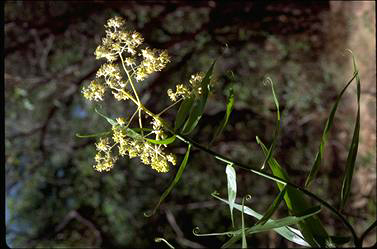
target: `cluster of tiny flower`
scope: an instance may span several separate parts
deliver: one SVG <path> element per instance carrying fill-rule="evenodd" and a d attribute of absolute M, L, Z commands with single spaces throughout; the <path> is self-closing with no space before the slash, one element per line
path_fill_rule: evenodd
<path fill-rule="evenodd" d="M 202 94 L 202 92 L 201 83 L 204 77 L 204 72 L 200 72 L 192 75 L 189 81 L 191 90 L 187 87 L 185 85 L 181 84 L 176 85 L 176 90 L 174 93 L 172 89 L 168 89 L 167 93 L 170 98 L 173 102 L 175 102 L 181 99 L 185 99 L 193 94 L 197 95 L 197 96 Z"/>
<path fill-rule="evenodd" d="M 112 148 L 116 145 L 118 145 L 119 156 L 127 156 L 130 158 L 139 157 L 144 164 L 149 165 L 155 170 L 159 172 L 169 172 L 169 166 L 168 161 L 174 165 L 176 164 L 176 156 L 171 153 L 168 154 L 163 150 L 162 145 L 153 144 L 147 141 L 142 137 L 136 137 L 128 135 L 124 125 L 125 123 L 125 118 L 117 118 L 117 125 L 113 125 L 112 130 L 113 134 L 112 138 L 114 142 L 111 146 L 108 138 L 101 138 L 97 144 L 96 142 L 97 153 L 95 157 L 96 165 L 93 167 L 98 171 L 108 171 L 112 168 L 114 163 L 117 161 L 118 157 L 113 156 L 111 153 Z M 153 133 L 156 133 L 156 139 L 163 138 L 164 136 L 163 132 L 157 122 L 155 121 L 153 126 L 154 128 Z"/>
<path fill-rule="evenodd" d="M 88 86 L 82 90 L 82 93 L 84 97 L 90 100 L 94 100 L 96 101 L 103 100 L 103 96 L 106 90 L 103 84 L 99 83 L 98 82 L 93 80 Z"/>
<path fill-rule="evenodd" d="M 101 66 L 96 75 L 97 81 L 93 81 L 88 87 L 84 87 L 82 91 L 84 97 L 90 100 L 102 101 L 106 88 L 112 89 L 112 93 L 117 100 L 127 100 L 132 95 L 130 91 L 126 89 L 127 84 L 133 79 L 139 82 L 143 81 L 147 77 L 154 72 L 161 71 L 167 64 L 170 60 L 166 50 L 162 50 L 146 48 L 140 48 L 144 40 L 140 33 L 133 31 L 127 31 L 125 28 L 125 21 L 120 17 L 116 17 L 108 20 L 106 26 L 106 35 L 102 40 L 102 44 L 97 47 L 95 53 L 97 59 L 105 58 L 108 62 Z M 116 63 L 119 57 L 129 80 L 124 81 L 119 67 Z M 100 83 L 103 76 L 104 84 Z"/>
<path fill-rule="evenodd" d="M 108 171 L 112 168 L 114 163 L 117 161 L 117 157 L 112 155 L 111 152 L 111 148 L 113 148 L 109 145 L 110 143 L 108 138 L 101 138 L 97 144 L 96 142 L 97 153 L 95 157 L 96 165 L 94 165 L 94 167 L 97 171 L 101 172 L 102 171 Z"/>
<path fill-rule="evenodd" d="M 147 48 L 140 48 L 144 40 L 140 33 L 133 31 L 127 31 L 125 28 L 125 20 L 120 17 L 116 17 L 108 20 L 105 26 L 106 35 L 102 40 L 102 44 L 97 47 L 95 53 L 97 59 L 105 58 L 108 61 L 100 67 L 96 74 L 97 79 L 92 81 L 88 86 L 83 88 L 82 92 L 84 97 L 89 100 L 102 101 L 107 88 L 111 90 L 113 95 L 118 101 L 131 99 L 140 108 L 141 103 L 138 99 L 137 93 L 134 88 L 133 81 L 141 82 L 154 72 L 160 71 L 166 66 L 169 61 L 169 57 L 166 50 L 162 50 Z M 143 136 L 133 136 L 127 132 L 126 120 L 123 118 L 118 118 L 112 128 L 112 145 L 109 138 L 101 138 L 96 144 L 97 153 L 95 157 L 96 164 L 94 168 L 99 171 L 108 171 L 112 168 L 118 157 L 112 154 L 112 148 L 118 145 L 118 156 L 140 157 L 143 163 L 149 165 L 158 172 L 167 172 L 169 169 L 169 162 L 174 165 L 176 164 L 176 159 L 175 155 L 164 151 L 161 145 L 152 144 Z M 162 124 L 156 119 L 152 122 L 153 130 L 149 135 L 154 134 L 156 140 L 164 139 L 165 135 L 162 130 Z M 120 68 L 122 66 L 127 76 L 127 80 L 124 80 Z M 132 91 L 127 89 L 127 85 L 131 85 Z M 121 66 L 116 62 L 119 58 L 121 62 Z"/>

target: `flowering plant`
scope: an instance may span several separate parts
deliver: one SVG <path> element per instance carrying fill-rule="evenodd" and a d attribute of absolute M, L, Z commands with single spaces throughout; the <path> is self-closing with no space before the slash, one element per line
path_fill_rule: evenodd
<path fill-rule="evenodd" d="M 363 239 L 377 225 L 376 221 L 359 236 L 351 224 L 341 213 L 350 194 L 350 189 L 357 154 L 360 124 L 360 77 L 353 57 L 354 75 L 338 96 L 326 123 L 317 155 L 306 180 L 305 187 L 301 187 L 291 182 L 287 173 L 274 157 L 273 154 L 280 127 L 280 115 L 278 98 L 275 94 L 273 82 L 269 77 L 265 80 L 270 84 L 277 112 L 275 133 L 271 144 L 268 148 L 257 136 L 257 141 L 266 156 L 260 168 L 251 167 L 227 158 L 192 140 L 188 136 L 197 125 L 203 113 L 211 88 L 212 73 L 215 61 L 206 73 L 200 72 L 192 75 L 187 85 L 178 83 L 175 90 L 169 89 L 167 94 L 173 103 L 158 114 L 153 113 L 141 102 L 136 85 L 141 84 L 152 73 L 163 70 L 170 60 L 167 51 L 143 47 L 143 38 L 139 32 L 127 30 L 125 21 L 119 17 L 108 19 L 106 26 L 106 35 L 95 51 L 97 59 L 105 58 L 107 62 L 101 66 L 96 75 L 96 79 L 83 89 L 82 93 L 85 98 L 92 101 L 102 101 L 108 88 L 117 101 L 131 101 L 136 107 L 134 113 L 129 117 L 110 118 L 97 111 L 102 116 L 112 125 L 111 131 L 95 135 L 102 136 L 96 144 L 97 151 L 94 168 L 99 171 L 109 171 L 120 156 L 139 157 L 142 162 L 158 172 L 169 172 L 169 164 L 176 165 L 176 155 L 168 152 L 166 146 L 178 139 L 189 145 L 174 179 L 153 210 L 145 215 L 150 216 L 154 214 L 161 203 L 179 180 L 186 166 L 192 145 L 226 164 L 226 172 L 228 184 L 228 200 L 220 198 L 217 194 L 212 194 L 215 198 L 229 205 L 232 222 L 234 227 L 233 209 L 241 211 L 242 223 L 240 230 L 209 234 L 198 234 L 198 227 L 192 232 L 198 236 L 207 236 L 230 235 L 231 239 L 222 246 L 227 248 L 242 239 L 242 247 L 247 247 L 246 236 L 254 233 L 273 230 L 285 238 L 302 246 L 325 247 L 333 247 L 352 241 L 357 246 L 362 246 Z M 308 190 L 316 176 L 322 160 L 329 130 L 332 126 L 335 113 L 339 102 L 344 92 L 356 78 L 358 111 L 352 140 L 348 155 L 340 198 L 340 210 L 334 207 L 324 200 Z M 241 205 L 235 203 L 237 191 L 235 167 L 248 171 L 275 182 L 280 193 L 262 215 L 244 205 L 244 199 Z M 352 236 L 337 237 L 329 235 L 317 215 L 321 210 L 322 205 L 338 217 L 349 230 Z M 214 138 L 223 130 L 227 123 L 234 104 L 234 93 L 230 90 L 226 106 L 226 113 L 214 135 Z M 290 216 L 277 220 L 270 219 L 283 200 L 287 204 Z M 180 102 L 173 127 L 161 117 L 163 113 Z M 255 217 L 258 221 L 252 227 L 245 227 L 244 214 Z M 313 208 L 307 201 L 306 196 L 322 204 Z M 138 127 L 132 127 L 132 121 L 138 115 Z M 142 114 L 146 115 L 149 120 L 147 126 Z M 295 224 L 299 225 L 299 230 L 290 226 Z M 267 164 L 272 173 L 267 173 Z M 158 241 L 167 241 L 159 237 Z M 117 145 L 117 153 L 113 151 Z"/>
<path fill-rule="evenodd" d="M 112 124 L 112 143 L 109 138 L 100 138 L 96 146 L 98 152 L 95 157 L 96 164 L 94 168 L 99 171 L 109 171 L 117 160 L 118 158 L 112 150 L 117 144 L 119 156 L 139 157 L 144 164 L 149 165 L 155 170 L 159 172 L 169 172 L 169 163 L 176 165 L 176 157 L 174 154 L 165 152 L 164 149 L 169 141 L 173 143 L 173 139 L 165 140 L 167 136 L 164 129 L 170 130 L 165 122 L 160 117 L 164 112 L 179 102 L 192 96 L 200 96 L 202 92 L 201 82 L 205 74 L 201 73 L 193 74 L 190 80 L 191 89 L 182 84 L 177 84 L 175 93 L 172 89 L 167 90 L 168 95 L 174 103 L 157 115 L 148 110 L 142 103 L 137 92 L 135 85 L 140 84 L 152 73 L 163 70 L 170 59 L 166 50 L 162 50 L 147 48 L 141 48 L 143 41 L 141 34 L 135 31 L 127 31 L 125 27 L 125 21 L 120 17 L 116 17 L 108 20 L 106 26 L 106 35 L 102 40 L 102 44 L 97 47 L 95 54 L 97 59 L 105 58 L 107 62 L 100 67 L 96 75 L 96 80 L 91 81 L 89 85 L 83 88 L 82 93 L 86 99 L 96 101 L 102 101 L 107 89 L 110 89 L 115 99 L 119 101 L 132 101 L 137 107 L 134 113 L 130 118 L 118 117 Z M 148 129 L 143 125 L 142 116 L 142 112 L 152 118 L 152 129 Z M 139 118 L 139 123 L 140 134 L 129 128 L 136 114 Z M 119 59 L 121 66 L 116 63 Z M 149 137 L 154 135 L 154 140 Z M 145 135 L 145 131 L 150 131 L 146 134 Z"/>

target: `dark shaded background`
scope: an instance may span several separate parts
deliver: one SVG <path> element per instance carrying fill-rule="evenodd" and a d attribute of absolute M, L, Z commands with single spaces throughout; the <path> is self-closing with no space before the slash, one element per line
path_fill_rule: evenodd
<path fill-rule="evenodd" d="M 275 113 L 270 88 L 262 84 L 263 78 L 268 74 L 274 81 L 282 112 L 282 129 L 277 147 L 276 156 L 296 184 L 303 184 L 314 158 L 325 122 L 337 94 L 352 75 L 351 59 L 345 52 L 346 47 L 352 49 L 358 60 L 362 80 L 361 129 L 359 153 L 351 198 L 345 213 L 360 234 L 376 217 L 376 123 L 375 2 L 326 2 L 304 3 L 234 2 L 230 3 L 209 1 L 187 2 L 154 1 L 150 2 L 66 2 L 6 1 L 5 6 L 5 103 L 6 240 L 11 247 L 96 247 L 113 248 L 136 247 L 167 247 L 154 242 L 154 237 L 163 237 L 176 247 L 220 247 L 227 237 L 194 237 L 191 230 L 197 226 L 204 232 L 222 232 L 231 229 L 229 208 L 209 196 L 215 190 L 226 197 L 225 167 L 204 153 L 194 150 L 182 179 L 153 218 L 145 218 L 142 213 L 152 208 L 173 177 L 177 167 L 167 174 L 159 174 L 135 160 L 122 159 L 109 173 L 98 173 L 92 167 L 95 151 L 94 140 L 76 138 L 74 133 L 96 133 L 110 128 L 106 122 L 94 112 L 94 105 L 84 100 L 80 93 L 81 88 L 93 78 L 101 62 L 95 60 L 94 51 L 104 33 L 104 24 L 108 18 L 118 15 L 125 17 L 129 25 L 140 32 L 151 47 L 168 49 L 172 61 L 164 71 L 154 74 L 141 88 L 143 102 L 153 111 L 158 112 L 168 105 L 167 89 L 182 81 L 187 81 L 191 73 L 207 70 L 213 59 L 217 58 L 215 93 L 210 97 L 205 114 L 193 134 L 194 139 L 204 144 L 212 138 L 213 131 L 224 114 L 225 94 L 229 86 L 225 76 L 232 71 L 236 77 L 235 92 L 235 106 L 229 124 L 223 134 L 214 143 L 211 149 L 242 162 L 255 166 L 262 164 L 263 156 L 255 140 L 256 134 L 269 144 L 273 135 Z M 346 93 L 340 105 L 326 151 L 326 156 L 318 177 L 311 189 L 334 205 L 338 205 L 342 176 L 355 118 L 356 100 L 354 87 Z M 253 199 L 247 204 L 262 213 L 277 193 L 273 183 L 252 174 L 238 171 L 238 198 L 250 193 Z M 294 247 L 295 245 L 270 232 L 248 236 L 250 247 Z M 124 115 L 131 112 L 130 106 L 108 99 L 101 106 L 110 115 Z M 341 235 L 347 230 L 324 209 L 320 216 L 331 234 Z M 176 142 L 171 149 L 182 158 L 185 145 Z M 274 217 L 286 216 L 286 208 L 282 206 Z M 377 239 L 372 232 L 365 245 L 372 245 Z M 173 120 L 175 109 L 166 114 L 166 119 Z M 246 224 L 252 225 L 255 221 L 247 216 Z M 236 212 L 236 225 L 240 224 L 240 214 Z"/>

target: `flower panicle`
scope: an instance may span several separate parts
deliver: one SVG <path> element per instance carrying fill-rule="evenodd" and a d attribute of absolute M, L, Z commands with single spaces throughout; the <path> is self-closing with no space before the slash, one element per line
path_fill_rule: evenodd
<path fill-rule="evenodd" d="M 170 58 L 167 51 L 146 47 L 141 49 L 144 39 L 139 32 L 127 30 L 126 25 L 126 21 L 121 17 L 117 16 L 109 19 L 105 25 L 105 36 L 102 38 L 101 43 L 96 49 L 94 53 L 97 59 L 105 58 L 107 62 L 100 67 L 96 74 L 96 78 L 98 78 L 97 84 L 92 84 L 85 88 L 82 93 L 87 100 L 102 101 L 106 88 L 110 88 L 115 99 L 119 101 L 124 100 L 128 100 L 130 95 L 126 88 L 134 81 L 140 83 L 153 73 L 163 70 L 170 61 Z M 116 61 L 121 61 L 126 74 L 122 74 L 121 70 Z M 124 75 L 127 75 L 127 79 L 123 79 Z M 105 82 L 98 85 L 101 80 Z"/>
<path fill-rule="evenodd" d="M 202 94 L 202 90 L 201 83 L 204 78 L 204 72 L 200 72 L 195 74 L 191 75 L 189 82 L 190 87 L 188 87 L 181 83 L 176 85 L 176 89 L 175 93 L 172 89 L 168 89 L 167 93 L 170 99 L 174 102 L 175 102 L 182 98 L 183 99 L 187 98 L 194 94 L 198 96 Z"/>
<path fill-rule="evenodd" d="M 105 28 L 105 33 L 94 53 L 97 59 L 104 59 L 106 60 L 100 67 L 96 73 L 96 79 L 91 81 L 88 85 L 83 87 L 82 93 L 85 98 L 91 101 L 103 101 L 107 89 L 109 89 L 115 99 L 119 101 L 126 101 L 131 100 L 138 108 L 129 120 L 119 116 L 112 125 L 111 137 L 100 138 L 95 145 L 97 150 L 94 168 L 98 171 L 109 171 L 114 165 L 119 157 L 139 158 L 142 162 L 158 172 L 169 172 L 169 164 L 176 165 L 176 156 L 165 151 L 166 144 L 158 144 L 152 143 L 146 138 L 153 135 L 155 140 L 165 139 L 168 136 L 164 133 L 163 126 L 160 120 L 148 112 L 149 116 L 153 117 L 151 124 L 153 128 L 151 132 L 147 135 L 136 135 L 129 131 L 129 127 L 135 114 L 139 114 L 139 122 L 140 128 L 143 128 L 141 118 L 141 112 L 146 112 L 141 102 L 134 84 L 141 83 L 151 75 L 152 73 L 162 71 L 170 61 L 170 58 L 167 51 L 143 46 L 144 39 L 141 34 L 136 31 L 128 30 L 126 20 L 120 17 L 114 17 L 106 21 Z M 168 96 L 174 101 L 191 96 L 192 94 L 201 95 L 201 82 L 204 76 L 203 72 L 191 76 L 188 85 L 178 84 L 175 91 L 168 89 Z"/>

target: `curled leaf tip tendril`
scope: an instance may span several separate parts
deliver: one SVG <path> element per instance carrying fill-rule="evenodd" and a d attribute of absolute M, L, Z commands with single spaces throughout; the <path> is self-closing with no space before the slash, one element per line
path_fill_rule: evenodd
<path fill-rule="evenodd" d="M 144 217 L 150 218 L 154 213 L 151 211 L 147 211 L 143 213 Z"/>
<path fill-rule="evenodd" d="M 268 76 L 266 76 L 263 81 L 263 83 L 266 87 L 268 85 L 266 84 L 271 84 L 272 86 L 273 82 L 272 79 Z"/>
<path fill-rule="evenodd" d="M 200 231 L 199 227 L 195 227 L 192 231 L 192 233 L 196 236 L 200 236 L 199 231 L 200 233 Z"/>

